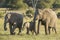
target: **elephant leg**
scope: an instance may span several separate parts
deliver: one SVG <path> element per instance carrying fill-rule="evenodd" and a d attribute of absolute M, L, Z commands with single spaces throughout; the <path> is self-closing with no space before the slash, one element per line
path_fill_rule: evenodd
<path fill-rule="evenodd" d="M 27 26 L 27 30 L 26 34 L 29 34 L 29 28 Z"/>
<path fill-rule="evenodd" d="M 34 28 L 34 32 L 37 36 L 36 30 Z"/>
<path fill-rule="evenodd" d="M 18 35 L 21 34 L 22 28 L 22 23 L 23 25 L 22 21 L 21 24 L 19 21 L 18 26 L 19 30 Z"/>
<path fill-rule="evenodd" d="M 13 24 L 9 23 L 10 33 L 12 36 L 13 34 L 12 28 L 13 30 L 12 26 L 12 25 Z"/>
<path fill-rule="evenodd" d="M 52 31 L 54 31 L 54 27 L 52 27 Z"/>
<path fill-rule="evenodd" d="M 37 36 L 35 25 L 32 29 L 33 34 L 36 34 Z"/>
<path fill-rule="evenodd" d="M 21 34 L 22 28 L 22 26 L 20 24 L 19 27 L 18 26 L 19 30 L 18 35 Z"/>
<path fill-rule="evenodd" d="M 13 26 L 12 30 L 13 34 L 15 34 L 14 30 L 16 29 L 16 26 Z"/>
<path fill-rule="evenodd" d="M 45 28 L 45 34 L 47 34 L 46 29 L 46 25 Z"/>
<path fill-rule="evenodd" d="M 45 33 L 47 36 L 49 32 L 48 31 L 49 24 L 48 26 L 49 23 L 47 19 L 45 26 Z"/>
<path fill-rule="evenodd" d="M 21 32 L 21 28 L 19 26 L 19 29 L 18 36 Z"/>
<path fill-rule="evenodd" d="M 36 25 L 35 27 L 36 22 L 33 23 L 33 28 L 32 29 L 37 36 L 36 29 Z"/>
<path fill-rule="evenodd" d="M 54 29 L 55 33 L 57 33 L 56 28 L 55 26 Z"/>
<path fill-rule="evenodd" d="M 50 33 L 50 31 L 51 27 L 48 27 L 49 35 Z"/>
<path fill-rule="evenodd" d="M 47 35 L 48 34 L 47 31 L 46 24 L 45 26 L 45 34 Z"/>
<path fill-rule="evenodd" d="M 38 23 L 37 34 L 39 34 L 39 28 L 40 30 L 39 24 L 40 26 L 40 21 L 38 21 Z"/>
<path fill-rule="evenodd" d="M 32 32 L 31 30 L 33 36 L 34 32 L 32 29 Z"/>

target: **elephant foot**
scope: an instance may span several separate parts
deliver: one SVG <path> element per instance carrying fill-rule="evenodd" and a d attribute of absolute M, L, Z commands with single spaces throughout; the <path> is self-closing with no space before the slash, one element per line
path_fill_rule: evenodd
<path fill-rule="evenodd" d="M 15 32 L 14 32 L 9 35 L 15 35 Z"/>
<path fill-rule="evenodd" d="M 38 35 L 38 33 L 35 34 Z"/>
<path fill-rule="evenodd" d="M 54 33 L 57 34 L 57 32 Z"/>
<path fill-rule="evenodd" d="M 49 35 L 47 33 L 44 35 Z"/>
<path fill-rule="evenodd" d="M 35 33 L 35 35 L 39 35 L 39 33 Z"/>
<path fill-rule="evenodd" d="M 31 34 L 27 33 L 25 34 L 29 35 Z"/>
<path fill-rule="evenodd" d="M 20 32 L 16 35 L 20 35 L 22 33 Z"/>
<path fill-rule="evenodd" d="M 19 35 L 19 34 L 20 33 L 16 34 Z"/>
<path fill-rule="evenodd" d="M 29 34 L 25 33 L 28 35 L 31 35 Z"/>
<path fill-rule="evenodd" d="M 4 28 L 5 32 L 7 29 L 8 28 Z"/>

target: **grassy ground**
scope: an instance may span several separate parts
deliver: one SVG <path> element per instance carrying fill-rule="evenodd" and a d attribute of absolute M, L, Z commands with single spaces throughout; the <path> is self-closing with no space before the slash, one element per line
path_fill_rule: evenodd
<path fill-rule="evenodd" d="M 33 34 L 28 35 L 26 34 L 26 30 L 22 31 L 22 34 L 21 35 L 17 35 L 18 29 L 14 30 L 16 31 L 16 35 L 10 35 L 9 31 L 9 27 L 7 31 L 4 31 L 3 22 L 4 22 L 3 19 L 4 21 L 3 17 L 1 20 L 0 18 L 0 40 L 60 40 L 60 20 L 57 21 L 57 25 L 58 23 L 57 28 L 57 34 L 56 34 L 53 32 L 52 31 L 50 35 L 45 35 L 44 31 L 44 27 L 42 26 L 40 29 L 40 34 L 38 35 L 31 35 Z M 8 26 L 7 25 L 7 27 L 8 27 Z"/>
<path fill-rule="evenodd" d="M 26 30 L 22 31 L 21 35 L 17 35 L 18 30 L 18 29 L 15 30 L 16 34 L 16 35 L 10 35 L 9 30 L 8 24 L 7 27 L 8 27 L 7 31 L 4 31 L 4 26 L 3 28 L 4 24 L 3 26 L 4 21 L 3 17 L 2 20 L 0 17 L 0 40 L 60 40 L 60 20 L 58 18 L 57 24 L 57 28 L 56 26 L 57 30 L 57 34 L 55 34 L 55 33 L 51 31 L 51 34 L 49 35 L 45 35 L 44 28 L 43 26 L 40 27 L 40 31 L 39 35 L 32 35 L 30 32 L 30 35 L 28 35 L 26 34 Z M 28 21 L 31 19 L 27 20 Z"/>

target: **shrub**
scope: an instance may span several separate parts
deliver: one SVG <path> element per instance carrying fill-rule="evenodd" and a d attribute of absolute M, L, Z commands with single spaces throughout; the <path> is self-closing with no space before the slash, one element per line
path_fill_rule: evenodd
<path fill-rule="evenodd" d="M 33 17 L 34 13 L 34 11 L 32 10 L 27 10 L 26 12 L 26 16 L 31 17 L 29 18 Z"/>

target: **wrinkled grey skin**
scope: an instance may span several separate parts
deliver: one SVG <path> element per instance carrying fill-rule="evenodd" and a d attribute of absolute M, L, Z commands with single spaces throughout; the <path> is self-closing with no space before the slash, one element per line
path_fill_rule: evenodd
<path fill-rule="evenodd" d="M 5 15 L 4 22 L 4 28 L 5 32 L 7 29 L 6 24 L 9 23 L 10 34 L 12 35 L 16 33 L 13 31 L 17 28 L 19 28 L 19 30 L 18 34 L 20 34 L 22 28 L 23 20 L 23 15 L 16 13 L 14 13 L 10 12 L 12 13 L 8 13 Z"/>
<path fill-rule="evenodd" d="M 39 27 L 40 21 L 43 26 L 44 24 L 45 30 L 45 34 L 47 34 L 45 35 L 50 34 L 50 30 L 51 28 L 56 32 L 54 33 L 58 33 L 56 31 L 56 27 L 57 23 L 56 25 L 57 20 L 57 16 L 55 12 L 51 9 L 44 9 L 41 11 L 38 10 L 39 14 L 36 15 L 36 19 L 38 20 L 38 25 L 37 34 L 39 34 Z"/>
<path fill-rule="evenodd" d="M 32 22 L 25 22 L 23 26 L 24 26 L 24 29 L 25 27 L 27 31 L 26 34 L 29 34 L 29 31 L 33 32 L 31 33 L 34 34 L 34 31 L 36 33 L 34 25 L 34 21 L 30 21 Z"/>

